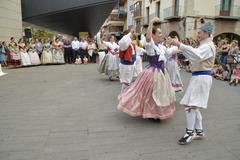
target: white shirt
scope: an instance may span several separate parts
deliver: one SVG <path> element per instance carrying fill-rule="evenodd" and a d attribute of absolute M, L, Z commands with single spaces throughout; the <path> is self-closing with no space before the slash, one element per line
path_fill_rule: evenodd
<path fill-rule="evenodd" d="M 119 42 L 119 49 L 122 51 L 128 50 L 127 49 L 129 46 L 130 44 L 133 50 L 134 52 L 134 50 L 131 44 L 132 40 L 131 38 L 132 34 L 130 33 L 126 34 L 128 35 L 123 36 L 121 40 Z"/>
<path fill-rule="evenodd" d="M 145 38 L 146 37 L 142 34 L 141 33 L 141 38 L 140 42 L 142 46 L 144 46 Z"/>
<path fill-rule="evenodd" d="M 74 40 L 74 42 L 73 40 L 71 44 L 72 48 L 72 49 L 77 50 L 80 48 L 80 42 L 78 40 Z"/>
<path fill-rule="evenodd" d="M 86 50 L 88 47 L 88 45 L 87 41 L 84 41 L 80 42 L 80 47 L 84 50 Z"/>
<path fill-rule="evenodd" d="M 113 43 L 109 42 L 103 41 L 104 44 L 106 49 L 109 48 L 113 51 L 116 52 L 114 51 L 119 49 L 119 48 L 118 44 L 114 42 Z"/>
<path fill-rule="evenodd" d="M 200 46 L 198 48 L 194 48 L 190 46 L 182 44 L 180 45 L 179 49 L 183 51 L 184 56 L 188 59 L 194 64 L 200 63 L 200 62 L 210 58 L 211 57 L 215 56 L 215 54 L 216 50 L 214 45 L 210 38 L 209 38 L 205 40 L 200 42 Z"/>
<path fill-rule="evenodd" d="M 155 45 L 153 40 L 152 38 L 150 42 L 148 42 L 145 40 L 144 44 L 147 55 L 151 56 L 158 55 L 159 55 L 159 57 L 158 61 L 162 61 L 160 60 L 164 61 L 165 64 L 167 60 L 166 56 L 167 57 L 171 54 L 167 51 L 166 47 L 161 44 L 160 43 L 156 45 L 156 43 Z"/>

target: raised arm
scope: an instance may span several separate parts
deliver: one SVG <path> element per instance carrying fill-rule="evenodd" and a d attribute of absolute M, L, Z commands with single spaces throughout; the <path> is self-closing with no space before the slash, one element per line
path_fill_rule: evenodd
<path fill-rule="evenodd" d="M 121 40 L 119 42 L 119 49 L 122 51 L 124 51 L 128 48 L 132 41 L 131 36 L 132 38 L 132 33 L 131 32 L 127 34 L 128 35 L 123 36 Z"/>
<path fill-rule="evenodd" d="M 173 44 L 179 47 L 179 48 L 186 57 L 187 58 L 192 62 L 200 62 L 209 58 L 213 56 L 214 56 L 215 51 L 213 50 L 209 44 L 204 44 L 197 48 L 193 48 L 192 46 L 186 45 L 185 45 L 180 42 L 175 38 L 173 39 L 172 40 L 172 44 Z"/>

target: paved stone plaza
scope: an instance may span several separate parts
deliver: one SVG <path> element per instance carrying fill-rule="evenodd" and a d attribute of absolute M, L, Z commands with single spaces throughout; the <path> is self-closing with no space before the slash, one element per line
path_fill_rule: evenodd
<path fill-rule="evenodd" d="M 74 65 L 62 65 L 44 66 L 15 69 L 4 69 L 8 74 L 4 76 L 0 77 L 0 160 L 161 160 L 240 160 L 240 86 L 236 87 L 231 87 L 225 82 L 214 80 L 208 109 L 203 112 L 206 137 L 203 141 L 195 141 L 189 145 L 185 146 L 179 146 L 176 141 L 182 136 L 185 131 L 185 115 L 182 107 L 178 103 L 183 94 L 177 95 L 177 110 L 174 116 L 167 120 L 159 122 L 155 122 L 138 118 L 133 118 L 117 110 L 117 96 L 121 87 L 120 83 L 116 81 L 112 82 L 108 81 L 107 77 L 101 75 L 97 73 L 97 64 L 91 64 L 78 66 Z M 182 71 L 182 78 L 185 86 L 187 86 L 190 74 Z"/>

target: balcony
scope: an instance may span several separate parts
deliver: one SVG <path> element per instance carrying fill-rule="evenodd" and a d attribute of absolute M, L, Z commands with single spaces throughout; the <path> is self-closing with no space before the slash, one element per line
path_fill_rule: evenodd
<path fill-rule="evenodd" d="M 120 18 L 119 15 L 115 14 L 114 15 L 110 15 L 108 19 L 108 21 L 124 21 L 125 19 L 124 18 Z"/>
<path fill-rule="evenodd" d="M 141 18 L 142 14 L 141 13 L 141 9 L 135 9 L 134 12 L 134 19 Z"/>
<path fill-rule="evenodd" d="M 163 10 L 164 14 L 163 12 L 163 17 L 166 21 L 167 20 L 171 21 L 178 20 L 181 18 L 181 13 L 180 15 L 182 8 L 180 5 L 178 9 L 173 6 L 171 7 L 166 8 Z"/>
<path fill-rule="evenodd" d="M 118 17 L 121 18 L 126 18 L 127 16 L 127 12 L 126 12 L 124 7 L 123 6 L 119 6 L 118 11 Z"/>
<path fill-rule="evenodd" d="M 108 21 L 106 25 L 107 26 L 124 26 L 124 22 L 120 21 Z"/>
<path fill-rule="evenodd" d="M 136 19 L 141 18 L 142 14 L 142 2 L 140 1 L 134 4 L 134 12 L 133 12 L 135 20 Z"/>
<path fill-rule="evenodd" d="M 230 10 L 223 10 L 221 6 L 222 5 L 216 5 L 215 8 L 215 19 L 219 19 L 232 20 L 240 20 L 240 6 L 238 5 L 231 6 Z"/>
<path fill-rule="evenodd" d="M 114 15 L 112 15 L 107 19 L 106 26 L 124 26 L 124 20 L 117 17 L 119 16 L 116 15 L 112 16 Z"/>

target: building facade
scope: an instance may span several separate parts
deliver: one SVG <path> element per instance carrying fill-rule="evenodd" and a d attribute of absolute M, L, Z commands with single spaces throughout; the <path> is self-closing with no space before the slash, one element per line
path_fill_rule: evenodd
<path fill-rule="evenodd" d="M 127 8 L 128 6 L 128 1 L 126 0 L 119 0 L 118 3 L 113 9 L 111 13 L 104 23 L 103 26 L 104 32 L 109 35 L 116 35 L 114 36 L 119 37 L 124 33 L 122 32 L 128 28 Z"/>
<path fill-rule="evenodd" d="M 0 41 L 5 41 L 9 42 L 11 37 L 15 37 L 16 39 L 20 39 L 18 38 L 22 37 L 22 19 L 21 4 L 21 0 L 1 0 L 0 5 Z"/>
<path fill-rule="evenodd" d="M 188 37 L 196 38 L 196 31 L 199 26 L 198 20 L 201 16 L 207 21 L 211 21 L 214 25 L 214 31 L 213 36 L 215 37 L 220 36 L 224 37 L 229 36 L 228 38 L 234 39 L 239 39 L 240 33 L 240 0 L 184 0 L 134 0 L 134 14 L 135 26 L 141 24 L 143 27 L 149 23 L 149 20 L 156 16 L 160 17 L 161 23 L 160 25 L 162 30 L 165 35 L 177 35 L 180 39 Z"/>

